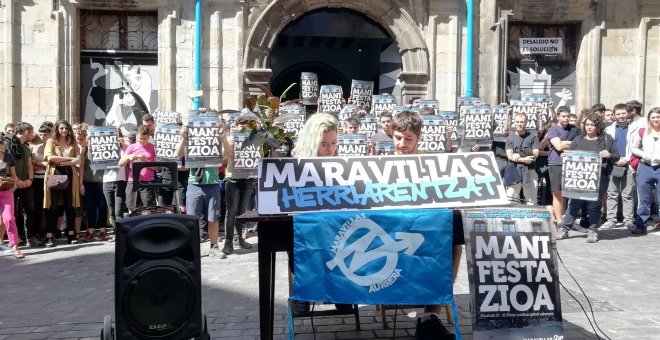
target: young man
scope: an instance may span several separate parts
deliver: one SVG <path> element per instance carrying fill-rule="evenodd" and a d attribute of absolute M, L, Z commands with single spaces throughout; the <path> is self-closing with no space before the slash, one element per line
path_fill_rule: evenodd
<path fill-rule="evenodd" d="M 346 123 L 344 127 L 344 133 L 347 134 L 357 134 L 359 130 L 360 126 L 360 122 L 358 118 L 354 117 L 351 117 L 346 120 Z"/>
<path fill-rule="evenodd" d="M 577 128 L 569 123 L 570 108 L 563 106 L 557 109 L 557 124 L 553 125 L 548 131 L 545 138 L 549 143 L 549 153 L 548 158 L 550 183 L 553 199 L 553 218 L 556 225 L 559 225 L 563 219 L 564 209 L 562 191 L 562 163 L 561 154 L 570 148 L 571 143 L 570 139 L 574 136 Z"/>
<path fill-rule="evenodd" d="M 398 114 L 392 122 L 392 135 L 397 155 L 414 154 L 420 153 L 418 149 L 418 141 L 420 140 L 422 128 L 422 121 L 418 114 L 408 111 L 403 111 Z M 417 320 L 416 333 L 415 335 L 417 339 L 437 339 L 449 333 L 444 327 L 437 317 L 437 313 L 441 310 L 439 305 L 430 305 L 425 307 L 424 315 Z M 460 216 L 455 215 L 453 219 L 452 280 L 454 282 L 458 271 L 462 250 L 462 245 L 465 244 L 462 225 L 462 220 Z"/>
<path fill-rule="evenodd" d="M 35 203 L 33 187 L 34 175 L 31 150 L 28 144 L 34 137 L 34 130 L 32 125 L 25 122 L 21 122 L 16 125 L 15 133 L 21 144 L 16 146 L 17 150 L 8 150 L 14 157 L 16 163 L 15 169 L 18 180 L 16 184 L 17 188 L 14 193 L 14 201 L 16 221 L 19 232 L 19 236 L 26 239 L 29 246 L 34 247 L 39 247 L 45 245 L 38 238 L 39 228 L 35 221 L 36 216 L 35 211 Z"/>
<path fill-rule="evenodd" d="M 379 153 L 377 149 L 378 145 L 382 143 L 391 143 L 393 130 L 392 129 L 392 113 L 388 111 L 383 111 L 379 118 L 379 123 L 382 131 L 380 131 L 374 134 L 371 139 L 371 147 L 368 155 L 375 155 Z"/>
<path fill-rule="evenodd" d="M 522 181 L 507 187 L 507 196 L 511 199 L 519 200 L 521 188 L 524 194 L 527 205 L 536 205 L 538 186 L 538 176 L 536 172 L 534 163 L 539 154 L 539 143 L 538 134 L 533 134 L 526 130 L 527 122 L 527 116 L 523 113 L 519 113 L 514 116 L 514 121 L 515 133 L 509 134 L 506 140 L 506 151 L 507 157 L 510 162 L 514 163 Z"/>
<path fill-rule="evenodd" d="M 629 128 L 628 117 L 630 113 L 627 104 L 617 104 L 613 109 L 615 118 L 615 122 L 611 125 L 605 128 L 605 132 L 613 138 L 615 142 L 615 146 L 621 158 L 615 163 L 610 178 L 607 191 L 607 221 L 601 226 L 610 228 L 615 226 L 617 222 L 617 214 L 619 197 L 621 195 L 623 220 L 625 226 L 631 229 L 634 227 L 634 209 L 633 196 L 636 196 L 632 171 L 628 170 L 629 156 L 627 153 L 627 141 L 629 137 Z"/>

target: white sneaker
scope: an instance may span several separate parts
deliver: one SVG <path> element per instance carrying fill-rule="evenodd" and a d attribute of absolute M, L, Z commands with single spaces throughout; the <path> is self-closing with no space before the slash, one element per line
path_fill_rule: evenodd
<path fill-rule="evenodd" d="M 13 251 L 11 247 L 4 244 L 5 243 L 0 242 L 0 255 L 12 255 L 13 253 Z"/>

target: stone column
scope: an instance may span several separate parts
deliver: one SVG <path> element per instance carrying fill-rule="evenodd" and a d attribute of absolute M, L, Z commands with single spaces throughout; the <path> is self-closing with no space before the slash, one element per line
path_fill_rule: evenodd
<path fill-rule="evenodd" d="M 19 120 L 20 114 L 19 110 L 20 98 L 16 98 L 21 94 L 19 88 L 21 83 L 19 78 L 20 74 L 15 71 L 20 67 L 20 32 L 17 27 L 15 14 L 16 6 L 14 1 L 4 1 L 0 7 L 0 23 L 2 35 L 0 38 L 0 54 L 4 58 L 0 58 L 0 64 L 2 67 L 2 72 L 0 86 L 0 118 L 4 122 L 13 122 Z"/>
<path fill-rule="evenodd" d="M 158 13 L 158 20 L 161 23 L 158 28 L 158 69 L 159 79 L 158 90 L 158 107 L 164 111 L 171 111 L 176 110 L 176 50 L 176 28 L 179 23 L 180 10 L 172 6 L 160 7 Z"/>

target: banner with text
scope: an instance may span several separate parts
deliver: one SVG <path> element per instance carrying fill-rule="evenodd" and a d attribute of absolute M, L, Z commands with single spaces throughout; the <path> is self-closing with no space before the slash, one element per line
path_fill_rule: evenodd
<path fill-rule="evenodd" d="M 157 159 L 160 161 L 175 161 L 179 162 L 179 160 L 175 153 L 177 144 L 181 141 L 181 127 L 177 125 L 157 125 L 154 137 L 154 142 L 157 154 Z"/>
<path fill-rule="evenodd" d="M 322 85 L 320 88 L 319 97 L 319 101 L 318 112 L 322 112 L 331 113 L 336 115 L 340 112 L 342 108 L 343 92 L 342 87 L 337 85 Z"/>
<path fill-rule="evenodd" d="M 602 159 L 598 152 L 568 150 L 563 153 L 562 162 L 562 193 L 563 197 L 594 201 L 599 200 L 599 189 L 602 166 L 601 167 Z"/>
<path fill-rule="evenodd" d="M 261 154 L 254 144 L 247 145 L 243 145 L 250 133 L 248 132 L 232 132 L 233 144 L 233 171 L 232 178 L 238 179 L 253 178 L 257 178 L 257 168 L 259 161 L 261 158 Z"/>
<path fill-rule="evenodd" d="M 500 205 L 508 202 L 493 152 L 475 152 L 475 153 L 390 156 L 377 156 L 346 158 L 331 157 L 315 158 L 265 158 L 260 161 L 258 169 L 258 208 L 260 214 L 275 214 L 335 210 L 351 210 L 366 209 L 443 207 Z"/>
<path fill-rule="evenodd" d="M 186 166 L 190 168 L 215 167 L 221 165 L 222 152 L 221 131 L 219 117 L 216 113 L 189 115 L 187 124 L 188 130 L 188 134 L 186 152 L 185 158 Z"/>
<path fill-rule="evenodd" d="M 301 87 L 300 96 L 303 100 L 303 105 L 317 105 L 318 103 L 319 90 L 317 74 L 312 72 L 301 72 Z"/>
<path fill-rule="evenodd" d="M 367 137 L 363 134 L 340 134 L 337 138 L 337 155 L 341 157 L 367 156 L 368 152 L 368 141 Z"/>
<path fill-rule="evenodd" d="M 522 340 L 527 339 L 563 339 L 563 334 L 560 292 L 555 241 L 552 237 L 550 215 L 545 208 L 498 208 L 494 209 L 470 209 L 462 211 L 466 245 L 466 254 L 471 297 L 472 325 L 475 340 L 498 339 Z"/>
<path fill-rule="evenodd" d="M 559 37 L 533 37 L 531 38 L 519 38 L 520 54 L 524 55 L 531 54 L 563 54 L 563 38 Z"/>
<path fill-rule="evenodd" d="M 120 157 L 120 146 L 118 138 L 118 130 L 114 127 L 90 127 L 89 132 L 89 151 L 90 167 L 95 170 L 117 167 Z"/>

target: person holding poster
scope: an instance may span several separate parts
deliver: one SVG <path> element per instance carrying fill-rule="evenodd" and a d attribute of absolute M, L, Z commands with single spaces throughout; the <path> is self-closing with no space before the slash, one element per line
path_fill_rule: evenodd
<path fill-rule="evenodd" d="M 225 135 L 223 139 L 223 164 L 226 164 L 225 177 L 225 190 L 227 205 L 227 209 L 225 219 L 225 243 L 221 251 L 227 255 L 231 254 L 234 250 L 234 230 L 238 238 L 238 246 L 244 249 L 249 249 L 253 246 L 245 240 L 243 232 L 244 223 L 236 221 L 236 217 L 244 213 L 247 209 L 254 187 L 255 179 L 250 177 L 246 178 L 237 175 L 235 170 L 236 166 L 235 159 L 234 140 L 230 131 L 225 131 Z M 256 128 L 258 123 L 255 119 L 256 117 L 253 113 L 244 111 L 235 123 L 234 129 L 237 133 L 242 130 L 250 130 Z"/>
<path fill-rule="evenodd" d="M 208 236 L 210 243 L 209 256 L 221 259 L 226 258 L 226 254 L 221 251 L 218 244 L 219 238 L 220 200 L 220 185 L 219 170 L 215 167 L 205 167 L 201 168 L 189 168 L 188 175 L 185 204 L 185 213 L 191 215 L 201 218 L 206 218 L 208 231 Z M 181 139 L 176 146 L 175 156 L 183 159 L 185 152 L 186 145 L 188 145 L 188 127 L 181 126 Z M 200 232 L 204 229 L 200 228 Z"/>
<path fill-rule="evenodd" d="M 118 166 L 129 165 L 128 179 L 126 189 L 126 202 L 129 213 L 133 212 L 136 208 L 137 196 L 139 194 L 142 206 L 156 206 L 155 191 L 151 188 L 140 187 L 135 192 L 133 189 L 135 180 L 148 183 L 155 180 L 155 170 L 160 170 L 160 168 L 154 169 L 148 167 L 141 169 L 139 178 L 134 180 L 132 168 L 135 162 L 156 162 L 156 155 L 155 146 L 149 142 L 150 136 L 149 127 L 142 125 L 137 129 L 136 142 L 128 146 L 119 161 Z"/>
<path fill-rule="evenodd" d="M 518 201 L 522 188 L 527 205 L 535 205 L 537 200 L 538 178 L 535 168 L 534 163 L 539 154 L 539 145 L 538 134 L 533 134 L 526 130 L 527 120 L 527 115 L 523 113 L 517 113 L 514 118 L 515 133 L 509 135 L 506 140 L 506 152 L 508 160 L 514 165 L 510 169 L 517 172 L 520 182 L 511 185 L 507 187 L 507 196 L 513 200 Z"/>
<path fill-rule="evenodd" d="M 371 138 L 371 147 L 369 153 L 369 155 L 385 154 L 385 152 L 381 150 L 388 145 L 391 145 L 393 148 L 392 139 L 392 113 L 389 111 L 383 111 L 379 118 L 379 123 L 381 130 L 373 135 Z"/>
<path fill-rule="evenodd" d="M 564 213 L 564 199 L 561 192 L 562 184 L 562 162 L 561 155 L 565 150 L 569 150 L 571 143 L 571 137 L 577 132 L 577 127 L 568 123 L 570 112 L 568 107 L 562 106 L 557 109 L 557 123 L 549 128 L 545 138 L 546 142 L 542 142 L 542 146 L 547 142 L 549 148 L 548 159 L 548 169 L 553 202 L 553 219 L 556 226 L 560 226 Z"/>
<path fill-rule="evenodd" d="M 80 168 L 82 172 L 80 190 L 80 194 L 84 196 L 84 205 L 87 221 L 87 232 L 84 240 L 87 242 L 93 241 L 96 228 L 99 230 L 98 241 L 105 241 L 106 237 L 107 209 L 107 205 L 103 191 L 103 179 L 104 169 L 93 170 L 91 164 L 91 154 L 88 137 L 88 124 L 82 123 L 75 131 L 76 139 L 81 150 L 81 163 Z"/>
<path fill-rule="evenodd" d="M 613 167 L 613 163 L 618 161 L 620 157 L 612 138 L 604 132 L 605 129 L 603 119 L 597 114 L 591 114 L 587 116 L 584 129 L 581 134 L 574 139 L 570 145 L 570 150 L 589 151 L 598 152 L 602 159 L 601 164 L 601 176 L 598 180 L 598 198 L 603 197 L 607 189 L 610 174 Z M 596 243 L 598 240 L 598 228 L 600 227 L 601 215 L 601 199 L 590 201 L 572 198 L 569 202 L 569 206 L 563 220 L 561 230 L 557 231 L 557 240 L 568 238 L 569 232 L 581 209 L 586 206 L 589 225 L 587 236 L 587 243 Z M 573 171 L 578 177 L 586 175 L 589 169 Z"/>
<path fill-rule="evenodd" d="M 654 199 L 653 194 L 654 185 L 660 185 L 660 107 L 656 107 L 650 110 L 647 119 L 648 119 L 647 128 L 642 132 L 643 128 L 639 128 L 632 133 L 631 148 L 632 154 L 638 157 L 639 161 L 636 174 L 636 180 L 638 196 L 638 201 L 637 216 L 635 220 L 635 227 L 630 231 L 634 234 L 643 235 L 647 233 L 646 223 L 649 221 L 651 213 L 651 205 Z"/>
<path fill-rule="evenodd" d="M 418 143 L 421 136 L 422 126 L 423 122 L 419 115 L 413 112 L 407 111 L 401 111 L 394 119 L 392 123 L 393 134 L 392 135 L 397 155 L 414 154 L 420 153 L 418 149 Z M 429 305 L 425 307 L 424 315 L 417 320 L 415 335 L 417 339 L 437 339 L 442 338 L 450 333 L 442 324 L 437 315 L 440 311 L 440 305 Z M 462 252 L 462 247 L 465 243 L 461 217 L 454 217 L 453 224 L 452 274 L 452 282 L 455 281 L 459 266 Z"/>

